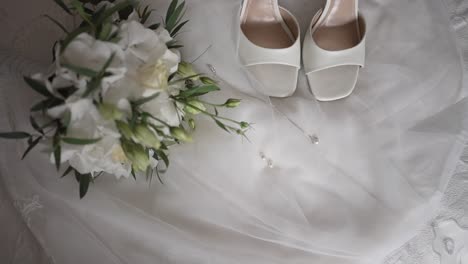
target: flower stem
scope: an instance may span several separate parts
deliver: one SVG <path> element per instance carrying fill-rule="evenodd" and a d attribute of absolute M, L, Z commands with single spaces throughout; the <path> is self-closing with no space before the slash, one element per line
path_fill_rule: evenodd
<path fill-rule="evenodd" d="M 211 113 L 201 109 L 189 103 L 187 103 L 181 100 L 174 97 L 174 101 L 175 100 L 191 107 L 196 110 L 209 116 L 216 119 L 219 119 L 231 122 L 236 124 L 239 125 L 242 123 L 229 118 L 217 116 Z"/>

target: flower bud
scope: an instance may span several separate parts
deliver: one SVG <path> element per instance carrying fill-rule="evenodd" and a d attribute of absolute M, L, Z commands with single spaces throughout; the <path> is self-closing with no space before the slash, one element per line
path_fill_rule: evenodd
<path fill-rule="evenodd" d="M 240 121 L 240 126 L 242 129 L 246 129 L 250 127 L 250 124 L 246 122 L 242 121 L 241 123 Z"/>
<path fill-rule="evenodd" d="M 136 126 L 134 133 L 135 138 L 141 143 L 147 147 L 153 148 L 155 149 L 159 149 L 161 145 L 160 141 L 155 135 L 147 126 L 141 124 Z"/>
<path fill-rule="evenodd" d="M 198 114 L 202 111 L 205 111 L 206 109 L 206 108 L 203 103 L 200 102 L 196 100 L 191 100 L 193 101 L 190 101 L 185 105 L 184 110 L 187 113 L 189 113 L 194 115 Z"/>
<path fill-rule="evenodd" d="M 187 142 L 191 142 L 192 140 L 192 138 L 187 134 L 185 130 L 179 127 L 171 127 L 170 130 L 171 135 L 175 138 L 181 141 Z"/>
<path fill-rule="evenodd" d="M 198 74 L 193 70 L 192 64 L 185 62 L 181 62 L 178 66 L 178 74 L 185 78 L 196 75 Z M 198 76 L 190 78 L 193 80 L 198 80 L 199 78 Z"/>
<path fill-rule="evenodd" d="M 216 85 L 217 83 L 217 82 L 210 78 L 205 76 L 201 76 L 203 77 L 200 77 L 200 81 L 204 84 L 209 85 Z"/>
<path fill-rule="evenodd" d="M 105 103 L 101 103 L 103 104 L 99 104 L 98 109 L 103 118 L 107 120 L 117 120 L 122 118 L 123 117 L 123 113 L 115 106 L 111 104 Z"/>
<path fill-rule="evenodd" d="M 117 128 L 122 135 L 123 136 L 127 139 L 131 139 L 134 135 L 133 136 L 133 132 L 129 125 L 127 123 L 120 121 L 116 121 L 116 124 Z"/>
<path fill-rule="evenodd" d="M 195 129 L 196 128 L 196 124 L 194 120 L 195 119 L 189 119 L 188 122 L 189 126 L 193 129 Z"/>
<path fill-rule="evenodd" d="M 232 99 L 228 99 L 224 105 L 225 106 L 229 108 L 234 108 L 239 106 L 241 102 L 242 101 L 238 99 L 234 99 L 230 98 Z"/>
<path fill-rule="evenodd" d="M 149 155 L 143 146 L 139 145 L 140 144 L 135 144 L 129 141 L 124 141 L 122 145 L 122 147 L 124 151 L 126 156 L 132 163 L 132 167 L 135 171 L 140 172 L 144 172 L 150 164 L 150 160 Z"/>

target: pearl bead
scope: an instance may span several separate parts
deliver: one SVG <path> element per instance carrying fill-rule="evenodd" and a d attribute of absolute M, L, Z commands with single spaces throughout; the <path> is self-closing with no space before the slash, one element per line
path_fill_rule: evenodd
<path fill-rule="evenodd" d="M 309 137 L 311 141 L 311 143 L 316 145 L 319 144 L 319 139 L 317 135 L 311 135 L 313 136 L 309 136 Z"/>
<path fill-rule="evenodd" d="M 269 168 L 273 168 L 274 167 L 273 162 L 271 159 L 268 159 L 267 164 Z"/>
<path fill-rule="evenodd" d="M 212 70 L 212 73 L 216 75 L 216 71 L 215 67 L 211 64 L 207 64 L 207 65 L 210 70 L 211 72 Z"/>

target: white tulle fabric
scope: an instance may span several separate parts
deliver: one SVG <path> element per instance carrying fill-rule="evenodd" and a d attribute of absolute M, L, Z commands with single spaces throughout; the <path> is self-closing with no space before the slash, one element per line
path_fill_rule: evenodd
<path fill-rule="evenodd" d="M 188 13 L 191 23 L 179 37 L 186 46 L 182 51 L 186 61 L 196 60 L 197 67 L 220 81 L 223 89 L 213 100 L 231 97 L 243 98 L 242 107 L 224 114 L 255 124 L 247 141 L 219 130 L 208 120 L 201 120 L 193 144 L 178 146 L 172 152 L 170 170 L 163 176 L 164 186 L 155 181 L 150 185 L 143 179 L 117 181 L 113 176 L 101 177 L 83 200 L 79 201 L 77 184 L 72 177 L 61 179 L 43 154 L 34 151 L 23 163 L 18 159 L 25 146 L 20 143 L 1 141 L 0 162 L 0 190 L 4 204 L 16 201 L 14 210 L 5 205 L 0 213 L 15 211 L 28 223 L 26 237 L 38 243 L 29 250 L 19 250 L 20 254 L 6 255 L 15 263 L 25 263 L 28 254 L 38 254 L 33 263 L 206 263 L 317 263 L 330 264 L 379 263 L 385 256 L 411 238 L 434 213 L 464 145 L 466 106 L 462 84 L 462 67 L 445 9 L 438 0 L 360 0 L 360 7 L 368 22 L 367 56 L 366 67 L 361 71 L 356 91 L 348 99 L 320 104 L 310 94 L 302 73 L 297 93 L 288 99 L 271 99 L 260 96 L 262 87 L 245 72 L 237 58 L 236 49 L 240 0 L 188 0 Z M 48 52 L 47 45 L 56 35 L 28 40 L 41 42 L 34 51 L 25 50 L 24 32 L 9 32 L 13 43 L 21 44 L 1 53 L 0 130 L 28 129 L 28 107 L 38 99 L 22 82 L 20 76 L 47 66 Z M 282 3 L 300 19 L 304 29 L 323 2 L 299 0 Z M 152 7 L 164 11 L 168 1 L 152 1 Z"/>

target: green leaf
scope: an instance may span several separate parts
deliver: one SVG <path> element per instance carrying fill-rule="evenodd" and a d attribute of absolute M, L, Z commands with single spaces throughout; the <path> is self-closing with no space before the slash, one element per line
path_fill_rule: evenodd
<path fill-rule="evenodd" d="M 72 86 L 66 86 L 68 87 L 64 87 L 56 88 L 56 90 L 62 97 L 67 98 L 78 90 L 76 87 Z"/>
<path fill-rule="evenodd" d="M 185 6 L 185 1 L 183 1 L 174 11 L 172 15 L 169 18 L 166 24 L 166 28 L 170 33 L 173 29 L 177 24 L 177 22 L 183 11 Z"/>
<path fill-rule="evenodd" d="M 111 34 L 112 28 L 112 24 L 110 23 L 104 23 L 101 28 L 101 30 L 99 34 L 98 39 L 103 40 L 107 40 L 110 34 Z"/>
<path fill-rule="evenodd" d="M 102 78 L 96 78 L 88 82 L 86 90 L 84 94 L 83 93 L 83 97 L 87 97 L 89 95 L 100 86 Z"/>
<path fill-rule="evenodd" d="M 102 5 L 98 10 L 94 11 L 91 10 L 90 14 L 92 14 L 91 20 L 93 21 L 97 21 L 95 20 L 98 19 L 99 15 L 100 17 L 106 9 L 107 6 L 106 5 Z"/>
<path fill-rule="evenodd" d="M 42 111 L 59 105 L 63 103 L 63 100 L 62 100 L 55 98 L 48 98 L 48 99 L 41 101 L 31 107 L 30 111 L 33 112 Z"/>
<path fill-rule="evenodd" d="M 71 166 L 69 166 L 66 171 L 62 174 L 61 178 L 65 177 L 66 176 L 75 169 Z"/>
<path fill-rule="evenodd" d="M 52 22 L 62 29 L 64 32 L 68 34 L 69 33 L 67 29 L 58 21 L 52 17 L 48 15 L 42 15 L 47 18 Z"/>
<path fill-rule="evenodd" d="M 55 164 L 57 171 L 60 169 L 61 161 L 61 152 L 60 139 L 60 135 L 58 129 L 57 130 L 54 136 L 53 140 L 54 158 Z"/>
<path fill-rule="evenodd" d="M 157 24 L 153 24 L 148 27 L 148 28 L 152 30 L 156 30 L 158 27 L 159 29 L 160 23 L 155 23 Z"/>
<path fill-rule="evenodd" d="M 127 7 L 119 11 L 118 10 L 119 17 L 121 21 L 123 20 L 127 20 L 130 15 L 134 10 L 134 7 L 132 6 L 127 6 Z"/>
<path fill-rule="evenodd" d="M 81 174 L 76 170 L 74 170 L 74 173 L 76 181 L 79 183 L 80 181 Z"/>
<path fill-rule="evenodd" d="M 169 85 L 170 85 L 181 82 L 185 82 L 185 81 L 198 78 L 201 75 L 199 74 L 193 74 L 195 75 L 190 75 L 180 79 L 175 80 L 170 82 Z"/>
<path fill-rule="evenodd" d="M 229 133 L 231 132 L 227 129 L 227 128 L 223 123 L 216 119 L 214 119 L 215 123 L 222 129 Z"/>
<path fill-rule="evenodd" d="M 214 85 L 204 85 L 200 86 L 194 87 L 191 89 L 180 92 L 180 96 L 187 98 L 190 97 L 199 96 L 203 95 L 207 93 L 220 90 L 220 89 L 218 86 Z"/>
<path fill-rule="evenodd" d="M 116 43 L 120 41 L 122 39 L 118 36 L 120 35 L 118 33 L 120 32 L 115 32 L 109 37 L 108 42 Z"/>
<path fill-rule="evenodd" d="M 68 144 L 77 145 L 87 145 L 94 144 L 100 141 L 101 139 L 102 138 L 91 139 L 73 138 L 69 137 L 65 137 L 61 139 L 63 140 L 62 141 Z"/>
<path fill-rule="evenodd" d="M 62 66 L 80 75 L 90 77 L 96 77 L 98 76 L 98 72 L 94 71 L 94 70 L 77 66 L 69 64 L 64 63 Z"/>
<path fill-rule="evenodd" d="M 98 174 L 91 178 L 92 183 L 96 182 L 94 181 L 96 180 L 102 175 L 104 174 L 104 171 L 99 172 Z"/>
<path fill-rule="evenodd" d="M 106 9 L 102 14 L 102 15 L 97 18 L 95 22 L 96 25 L 101 25 L 105 21 L 111 16 L 115 13 L 125 9 L 133 5 L 134 1 L 130 0 L 128 0 L 119 3 L 110 8 Z"/>
<path fill-rule="evenodd" d="M 89 187 L 89 185 L 92 179 L 92 175 L 88 173 L 89 174 L 81 174 L 79 178 L 79 189 L 80 199 L 83 199 L 86 194 L 87 194 Z"/>
<path fill-rule="evenodd" d="M 38 125 L 35 119 L 31 116 L 29 118 L 31 126 L 35 129 L 33 130 L 35 130 L 41 134 L 44 134 L 44 132 L 42 128 Z"/>
<path fill-rule="evenodd" d="M 71 15 L 71 12 L 64 2 L 61 0 L 54 0 L 54 2 L 58 5 L 66 12 Z"/>
<path fill-rule="evenodd" d="M 142 18 L 146 13 L 148 11 L 149 5 L 147 5 L 144 9 L 141 15 Z M 139 8 L 138 9 L 139 11 Z"/>
<path fill-rule="evenodd" d="M 94 29 L 95 27 L 92 21 L 91 22 L 91 17 L 85 10 L 82 3 L 80 1 L 76 0 L 72 0 L 71 5 L 72 5 L 74 9 L 82 19 Z"/>
<path fill-rule="evenodd" d="M 115 56 L 115 53 L 112 53 L 110 57 L 109 57 L 101 69 L 99 73 L 99 76 L 104 76 L 105 73 L 108 67 L 109 67 L 113 60 Z"/>
<path fill-rule="evenodd" d="M 158 93 L 156 93 L 148 97 L 145 97 L 140 99 L 133 102 L 131 103 L 136 106 L 140 106 L 150 101 L 151 101 L 156 98 L 160 95 L 159 91 Z"/>
<path fill-rule="evenodd" d="M 143 12 L 140 23 L 143 24 L 145 23 L 150 16 L 151 14 L 154 10 L 150 10 L 148 11 L 149 6 L 146 6 Z"/>
<path fill-rule="evenodd" d="M 57 45 L 59 42 L 60 41 L 56 40 L 53 45 L 52 48 L 52 62 L 55 62 L 56 60 L 56 49 Z"/>
<path fill-rule="evenodd" d="M 156 150 L 156 154 L 163 160 L 167 168 L 168 166 L 169 168 L 170 161 L 169 163 L 169 159 L 165 152 L 160 150 Z"/>
<path fill-rule="evenodd" d="M 166 22 L 165 20 L 166 24 L 167 24 L 169 20 L 172 16 L 178 4 L 178 0 L 172 0 L 172 2 L 170 4 L 166 14 Z"/>
<path fill-rule="evenodd" d="M 184 47 L 183 45 L 170 45 L 169 44 L 168 49 L 178 49 Z"/>
<path fill-rule="evenodd" d="M 53 96 L 47 89 L 43 84 L 38 81 L 26 76 L 24 76 L 24 79 L 27 84 L 34 90 L 38 93 L 47 97 Z"/>
<path fill-rule="evenodd" d="M 1 132 L 0 134 L 0 138 L 13 139 L 22 139 L 31 137 L 32 136 L 28 133 L 24 132 Z"/>
<path fill-rule="evenodd" d="M 42 136 L 41 136 L 37 138 L 31 142 L 26 150 L 23 155 L 21 159 L 23 160 L 32 149 L 42 140 Z"/>
<path fill-rule="evenodd" d="M 181 23 L 172 30 L 170 34 L 171 34 L 172 37 L 176 35 L 183 27 L 183 26 L 189 22 L 189 20 L 187 20 Z"/>
<path fill-rule="evenodd" d="M 99 87 L 107 69 L 110 65 L 115 55 L 115 53 L 113 53 L 105 63 L 98 74 L 97 73 L 97 77 L 93 78 L 90 82 L 88 82 L 87 88 L 84 94 L 83 93 L 83 97 L 86 97 Z"/>
<path fill-rule="evenodd" d="M 160 174 L 157 168 L 156 167 L 156 172 L 159 182 L 164 185 L 164 183 L 161 178 Z"/>
<path fill-rule="evenodd" d="M 61 120 L 61 122 L 64 127 L 68 127 L 70 123 L 71 119 L 71 112 L 68 110 L 67 110 Z"/>

